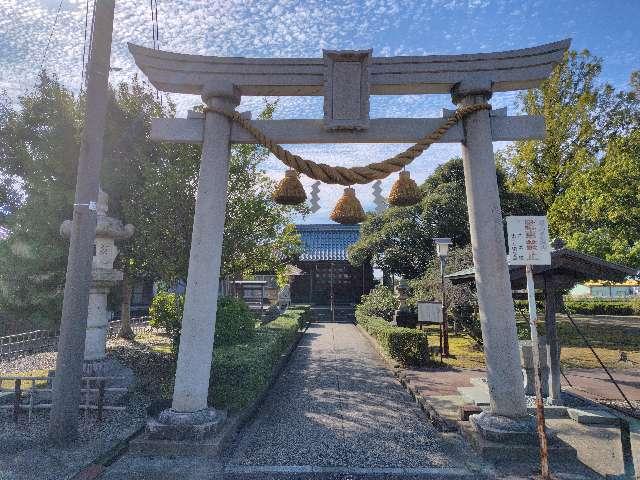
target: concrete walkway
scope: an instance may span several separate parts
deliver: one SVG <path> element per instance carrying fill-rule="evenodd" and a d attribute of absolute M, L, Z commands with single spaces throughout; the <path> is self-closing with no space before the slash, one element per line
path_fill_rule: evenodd
<path fill-rule="evenodd" d="M 214 465 L 210 460 L 190 458 L 162 458 L 125 456 L 115 463 L 102 478 L 204 479 L 209 478 L 244 479 L 291 478 L 355 479 L 362 478 L 409 479 L 444 478 L 482 478 L 486 470 L 477 455 L 456 435 L 437 432 L 382 362 L 378 354 L 353 324 L 341 323 L 312 323 L 300 344 L 254 419 L 239 434 L 235 444 L 229 448 L 221 464 Z"/>

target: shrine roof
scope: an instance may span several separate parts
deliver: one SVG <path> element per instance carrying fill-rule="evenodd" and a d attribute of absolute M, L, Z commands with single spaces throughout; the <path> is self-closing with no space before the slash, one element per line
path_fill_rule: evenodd
<path fill-rule="evenodd" d="M 536 288 L 541 288 L 545 277 L 550 278 L 561 288 L 570 288 L 580 281 L 596 279 L 614 281 L 622 281 L 629 277 L 638 275 L 638 270 L 622 265 L 606 261 L 600 258 L 580 252 L 566 248 L 561 248 L 551 251 L 551 265 L 533 265 L 533 271 Z M 521 265 L 510 265 L 509 270 L 512 288 L 521 289 L 526 287 L 525 267 Z M 454 284 L 470 283 L 475 282 L 475 268 L 470 268 L 445 275 Z"/>
<path fill-rule="evenodd" d="M 303 252 L 300 257 L 300 261 L 343 261 L 347 260 L 347 248 L 359 239 L 359 225 L 313 224 L 310 225 L 296 225 L 296 228 L 301 237 L 302 241 Z"/>

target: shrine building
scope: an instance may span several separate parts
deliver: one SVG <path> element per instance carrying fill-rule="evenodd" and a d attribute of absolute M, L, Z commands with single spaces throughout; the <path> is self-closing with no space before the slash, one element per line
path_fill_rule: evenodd
<path fill-rule="evenodd" d="M 368 262 L 359 267 L 352 266 L 347 259 L 347 248 L 359 239 L 359 225 L 321 224 L 297 225 L 296 228 L 302 239 L 303 251 L 296 265 L 303 272 L 291 278 L 291 303 L 308 303 L 316 305 L 331 305 L 332 294 L 335 305 L 354 304 L 359 302 L 362 295 L 367 293 L 373 288 L 373 266 Z"/>

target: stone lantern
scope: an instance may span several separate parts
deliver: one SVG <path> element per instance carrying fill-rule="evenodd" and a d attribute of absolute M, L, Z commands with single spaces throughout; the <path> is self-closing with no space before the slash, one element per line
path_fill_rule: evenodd
<path fill-rule="evenodd" d="M 120 220 L 107 216 L 108 208 L 108 195 L 100 189 L 97 205 L 97 221 L 93 260 L 92 261 L 92 283 L 90 288 L 84 358 L 85 362 L 85 372 L 89 374 L 99 374 L 101 370 L 101 365 L 105 358 L 106 341 L 108 321 L 107 314 L 107 296 L 110 289 L 123 279 L 123 273 L 113 268 L 114 262 L 118 254 L 118 249 L 114 241 L 130 239 L 134 232 L 134 228 L 131 224 L 124 225 Z M 61 234 L 66 238 L 70 237 L 72 221 L 66 219 L 61 226 Z"/>
<path fill-rule="evenodd" d="M 415 328 L 417 324 L 417 315 L 411 311 L 411 310 L 407 305 L 407 300 L 409 296 L 410 289 L 405 279 L 401 279 L 395 288 L 395 296 L 398 301 L 398 309 L 394 311 L 393 323 L 398 326 L 411 328 Z"/>

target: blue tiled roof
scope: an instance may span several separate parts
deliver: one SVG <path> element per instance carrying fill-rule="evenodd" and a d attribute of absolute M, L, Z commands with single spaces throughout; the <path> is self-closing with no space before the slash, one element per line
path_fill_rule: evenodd
<path fill-rule="evenodd" d="M 300 261 L 347 260 L 347 248 L 358 240 L 359 236 L 359 225 L 314 224 L 312 225 L 295 225 L 301 237 L 303 246 L 303 252 L 300 258 Z"/>

